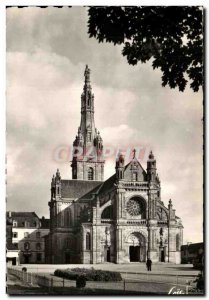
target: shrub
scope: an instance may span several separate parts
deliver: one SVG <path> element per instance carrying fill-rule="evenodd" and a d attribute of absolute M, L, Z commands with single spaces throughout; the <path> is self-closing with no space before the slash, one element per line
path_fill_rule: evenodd
<path fill-rule="evenodd" d="M 193 282 L 196 282 L 196 286 L 197 290 L 204 291 L 204 278 L 202 274 L 200 273 L 199 273 L 196 280 Z"/>
<path fill-rule="evenodd" d="M 76 282 L 76 287 L 79 288 L 84 288 L 86 285 L 86 277 L 83 275 L 81 275 L 77 277 Z"/>
<path fill-rule="evenodd" d="M 59 269 L 55 270 L 54 275 L 60 277 L 65 278 L 71 280 L 77 280 L 78 277 L 82 275 L 86 277 L 84 278 L 89 281 L 121 281 L 122 279 L 121 274 L 118 272 L 108 271 L 100 270 L 96 270 L 92 268 L 91 269 L 81 268 L 75 268 L 73 269 L 69 269 L 61 270 Z"/>

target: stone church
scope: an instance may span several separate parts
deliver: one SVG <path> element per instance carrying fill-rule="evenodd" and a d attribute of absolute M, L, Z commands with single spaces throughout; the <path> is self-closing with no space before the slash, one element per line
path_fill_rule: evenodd
<path fill-rule="evenodd" d="M 94 123 L 94 95 L 92 91 L 90 80 L 90 70 L 87 65 L 84 73 L 85 81 L 81 101 L 81 122 L 73 145 L 72 172 L 72 180 L 62 179 L 59 170 L 53 175 L 51 185 L 51 198 L 49 202 L 50 216 L 50 233 L 46 239 L 46 262 L 58 264 L 67 263 L 75 263 L 92 264 L 109 262 L 118 263 L 145 262 L 148 257 L 154 262 L 163 262 L 180 263 L 180 250 L 183 240 L 183 226 L 180 218 L 176 216 L 171 199 L 166 207 L 161 198 L 161 183 L 157 174 L 156 159 L 151 151 L 147 161 L 147 167 L 145 171 L 137 158 L 134 149 L 131 161 L 125 164 L 124 157 L 121 152 L 117 157 L 115 165 L 115 173 L 108 179 L 104 181 L 104 173 L 103 142 L 102 138 Z"/>

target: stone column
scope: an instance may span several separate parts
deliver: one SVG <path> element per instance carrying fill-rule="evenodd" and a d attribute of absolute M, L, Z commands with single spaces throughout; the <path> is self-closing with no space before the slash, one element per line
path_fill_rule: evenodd
<path fill-rule="evenodd" d="M 156 247 L 156 237 L 157 221 L 155 220 L 148 220 L 148 245 L 147 258 L 149 257 L 152 261 L 153 262 L 157 262 L 159 261 L 158 257 L 158 253 Z"/>
<path fill-rule="evenodd" d="M 169 225 L 168 240 L 168 259 L 170 263 L 176 263 L 176 228 L 174 226 L 174 221 L 169 221 Z"/>
<path fill-rule="evenodd" d="M 116 231 L 116 263 L 124 263 L 124 252 L 125 252 L 123 248 L 123 241 L 122 230 L 121 226 L 117 226 Z"/>

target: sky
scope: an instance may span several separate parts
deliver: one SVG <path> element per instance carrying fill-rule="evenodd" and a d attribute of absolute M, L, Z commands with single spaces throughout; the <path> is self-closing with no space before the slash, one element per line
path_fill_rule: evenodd
<path fill-rule="evenodd" d="M 48 8 L 44 9 L 33 7 L 20 9 L 15 7 L 7 9 L 6 47 L 7 75 L 6 107 L 7 125 L 7 210 L 18 211 L 36 211 L 39 216 L 49 217 L 48 201 L 50 200 L 50 188 L 51 178 L 58 167 L 63 179 L 71 179 L 71 169 L 68 154 L 80 123 L 80 97 L 83 89 L 85 64 L 88 64 L 91 70 L 91 83 L 95 98 L 95 123 L 102 136 L 104 146 L 115 148 L 130 149 L 139 145 L 145 150 L 145 154 L 141 159 L 142 166 L 146 169 L 146 161 L 148 153 L 152 149 L 155 156 L 162 189 L 162 199 L 166 207 L 171 197 L 177 215 L 182 219 L 184 227 L 184 242 L 202 242 L 203 229 L 202 152 L 202 92 L 195 93 L 188 87 L 183 93 L 168 87 L 161 87 L 161 70 L 153 70 L 150 62 L 131 67 L 121 53 L 122 47 L 98 42 L 87 35 L 87 24 L 88 18 L 87 9 L 82 7 Z M 115 169 L 115 155 L 106 159 L 105 168 L 105 179 L 112 175 Z"/>

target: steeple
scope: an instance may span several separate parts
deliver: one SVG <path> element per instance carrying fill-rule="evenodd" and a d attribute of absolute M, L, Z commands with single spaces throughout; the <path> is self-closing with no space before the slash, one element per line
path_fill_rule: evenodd
<path fill-rule="evenodd" d="M 90 81 L 90 70 L 87 64 L 84 73 L 84 84 L 83 91 L 81 97 L 81 120 L 75 140 L 73 144 L 74 148 L 73 154 L 72 169 L 72 179 L 93 180 L 103 180 L 104 162 L 102 157 L 103 145 L 103 141 L 99 132 L 95 127 L 94 116 L 94 94 L 92 93 L 92 89 Z"/>
<path fill-rule="evenodd" d="M 148 158 L 147 165 L 147 173 L 148 181 L 155 181 L 156 179 L 156 160 L 152 151 L 151 151 Z"/>
<path fill-rule="evenodd" d="M 116 176 L 118 180 L 120 180 L 124 179 L 124 170 L 125 164 L 124 155 L 121 153 L 119 153 L 117 158 L 116 161 L 116 167 L 115 165 L 116 172 Z"/>
<path fill-rule="evenodd" d="M 87 64 L 85 70 L 84 74 L 85 80 L 83 90 L 83 92 L 81 96 L 81 119 L 80 128 L 79 128 L 84 140 L 84 144 L 86 145 L 92 143 L 92 142 L 95 137 L 95 133 L 94 112 L 94 95 L 92 92 L 92 90 L 90 82 L 90 70 Z"/>

